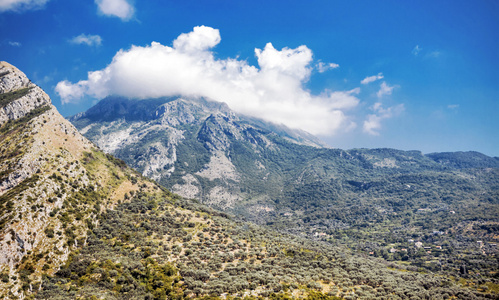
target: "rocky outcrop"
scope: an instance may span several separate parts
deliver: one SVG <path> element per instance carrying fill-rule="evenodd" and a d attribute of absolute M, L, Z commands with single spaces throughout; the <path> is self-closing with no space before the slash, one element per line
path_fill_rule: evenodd
<path fill-rule="evenodd" d="M 17 120 L 27 115 L 36 108 L 45 106 L 51 103 L 49 96 L 40 88 L 34 84 L 27 78 L 25 74 L 13 66 L 5 62 L 0 62 L 0 93 L 2 96 L 0 99 L 0 126 L 10 120 Z"/>
<path fill-rule="evenodd" d="M 219 151 L 214 152 L 210 159 L 210 161 L 203 169 L 195 174 L 210 180 L 220 179 L 224 181 L 231 180 L 236 182 L 239 181 L 240 177 L 235 167 L 229 159 L 225 156 L 223 152 Z"/>
<path fill-rule="evenodd" d="M 167 126 L 175 127 L 180 125 L 191 124 L 195 123 L 199 121 L 198 116 L 206 114 L 200 106 L 194 106 L 190 101 L 183 99 L 177 99 L 177 100 L 163 104 L 157 108 L 154 114 L 157 118 L 158 117 L 162 125 Z"/>
<path fill-rule="evenodd" d="M 8 93 L 22 88 L 33 87 L 34 85 L 25 75 L 25 74 L 10 64 L 4 61 L 0 61 L 0 93 L 5 94 L 3 93 Z"/>

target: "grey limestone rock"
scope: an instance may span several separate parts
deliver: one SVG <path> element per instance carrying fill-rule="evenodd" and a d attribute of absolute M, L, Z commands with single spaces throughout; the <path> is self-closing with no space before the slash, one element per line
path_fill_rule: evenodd
<path fill-rule="evenodd" d="M 51 104 L 51 101 L 49 97 L 42 89 L 31 82 L 26 76 L 26 75 L 15 67 L 5 62 L 0 62 L 0 93 L 4 94 L 13 93 L 19 90 L 21 97 L 17 98 L 12 94 L 12 100 L 0 102 L 0 126 L 10 120 L 16 120 L 23 117 L 36 108 Z M 21 93 L 21 91 L 25 89 L 30 89 L 25 93 Z"/>

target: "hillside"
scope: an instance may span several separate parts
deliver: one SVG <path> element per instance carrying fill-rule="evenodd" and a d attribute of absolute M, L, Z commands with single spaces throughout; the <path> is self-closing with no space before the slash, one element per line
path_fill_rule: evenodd
<path fill-rule="evenodd" d="M 139 100 L 109 98 L 103 100 L 87 112 L 71 118 L 76 127 L 102 149 L 122 159 L 142 173 L 184 197 L 196 199 L 215 208 L 231 213 L 241 219 L 268 226 L 281 232 L 325 242 L 393 262 L 409 265 L 416 269 L 476 280 L 495 280 L 499 266 L 497 262 L 499 214 L 499 160 L 474 152 L 440 153 L 425 155 L 418 151 L 403 151 L 392 149 L 361 149 L 345 150 L 322 147 L 319 142 L 300 142 L 290 129 L 285 136 L 273 125 L 236 114 L 223 104 L 203 100 L 178 98 Z M 467 271 L 461 272 L 463 265 Z"/>
<path fill-rule="evenodd" d="M 106 209 L 114 207 L 126 194 L 140 189 L 153 193 L 160 190 L 157 186 L 141 179 L 139 174 L 125 167 L 124 163 L 100 152 L 67 121 L 59 114 L 47 95 L 38 87 L 29 81 L 23 73 L 8 63 L 0 62 L 0 69 L 0 203 L 1 207 L 0 224 L 0 297 L 22 298 L 31 292 L 36 291 L 43 274 L 53 275 L 67 260 L 72 253 L 86 244 L 89 228 L 98 224 L 97 216 Z"/>
<path fill-rule="evenodd" d="M 245 296 L 283 299 L 296 298 L 316 299 L 391 298 L 494 298 L 494 284 L 467 287 L 451 278 L 419 273 L 403 266 L 364 256 L 343 248 L 265 229 L 254 224 L 233 221 L 224 214 L 173 194 L 127 167 L 124 162 L 100 151 L 84 138 L 58 113 L 42 90 L 31 83 L 22 72 L 7 63 L 0 62 L 1 115 L 6 117 L 0 127 L 1 216 L 0 243 L 0 297 L 4 299 L 176 299 L 210 296 Z"/>

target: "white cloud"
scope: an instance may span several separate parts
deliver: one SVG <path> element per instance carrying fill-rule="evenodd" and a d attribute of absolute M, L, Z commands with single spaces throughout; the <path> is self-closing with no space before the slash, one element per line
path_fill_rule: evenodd
<path fill-rule="evenodd" d="M 437 51 L 433 51 L 427 54 L 425 57 L 432 58 L 436 58 L 440 57 L 441 53 L 440 51 L 436 50 Z"/>
<path fill-rule="evenodd" d="M 49 0 L 0 0 L 0 12 L 9 11 L 24 12 L 22 11 L 30 10 L 39 9 L 43 7 Z"/>
<path fill-rule="evenodd" d="M 125 21 L 129 20 L 133 16 L 134 12 L 134 7 L 130 3 L 125 0 L 95 0 L 96 5 L 97 4 L 99 12 L 107 16 L 115 16 Z"/>
<path fill-rule="evenodd" d="M 307 47 L 303 45 L 295 49 L 290 49 L 286 47 L 279 51 L 280 50 L 275 49 L 271 43 L 267 43 L 264 49 L 255 49 L 255 54 L 258 60 L 258 63 L 262 72 L 274 76 L 287 76 L 291 79 L 303 80 L 307 80 L 311 72 L 309 65 L 312 60 L 312 51 Z"/>
<path fill-rule="evenodd" d="M 196 26 L 191 33 L 184 33 L 179 36 L 173 43 L 173 48 L 174 48 L 181 52 L 198 52 L 207 50 L 212 48 L 219 44 L 221 40 L 220 34 L 218 29 L 213 28 L 205 26 Z"/>
<path fill-rule="evenodd" d="M 458 109 L 459 107 L 459 105 L 457 104 L 451 104 L 446 107 L 452 110 Z"/>
<path fill-rule="evenodd" d="M 65 80 L 60 82 L 56 85 L 55 89 L 60 96 L 63 104 L 71 103 L 73 98 L 74 99 L 75 99 L 83 97 L 85 93 L 86 88 L 83 83 L 82 85 L 81 83 L 77 84 L 71 84 L 69 81 Z"/>
<path fill-rule="evenodd" d="M 381 117 L 377 115 L 373 114 L 371 114 L 367 116 L 367 120 L 365 120 L 363 124 L 363 131 L 371 135 L 379 135 L 378 131 L 381 127 Z"/>
<path fill-rule="evenodd" d="M 422 50 L 422 48 L 418 45 L 417 45 L 413 48 L 412 53 L 413 55 L 418 56 L 419 54 Z"/>
<path fill-rule="evenodd" d="M 64 81 L 60 82 L 56 88 L 64 103 L 75 102 L 84 95 L 101 98 L 114 94 L 134 98 L 144 98 L 176 95 L 195 96 L 202 96 L 226 103 L 235 111 L 294 128 L 299 128 L 315 134 L 330 135 L 354 125 L 347 114 L 348 110 L 358 105 L 359 99 L 355 96 L 361 90 L 357 88 L 350 91 L 324 91 L 319 95 L 313 95 L 303 87 L 311 75 L 312 51 L 306 47 L 275 49 L 270 42 L 263 49 L 255 49 L 258 67 L 249 65 L 247 61 L 232 58 L 216 59 L 211 49 L 219 43 L 221 39 L 217 29 L 201 26 L 189 33 L 180 35 L 173 43 L 173 47 L 165 46 L 155 42 L 145 47 L 133 46 L 127 50 L 120 50 L 105 69 L 89 72 L 87 79 L 74 84 Z"/>
<path fill-rule="evenodd" d="M 15 47 L 20 47 L 21 45 L 21 43 L 13 41 L 8 41 L 8 45 Z"/>
<path fill-rule="evenodd" d="M 100 46 L 102 42 L 102 38 L 98 35 L 92 35 L 80 34 L 79 36 L 73 37 L 70 41 L 70 43 L 77 44 L 85 44 L 89 46 Z"/>
<path fill-rule="evenodd" d="M 380 86 L 380 88 L 378 92 L 377 93 L 377 97 L 380 98 L 384 96 L 385 95 L 391 95 L 393 90 L 396 87 L 394 86 L 390 86 L 384 81 L 383 81 Z"/>
<path fill-rule="evenodd" d="M 331 100 L 331 107 L 335 109 L 350 109 L 355 107 L 359 103 L 359 99 L 353 95 L 360 94 L 360 88 L 356 88 L 349 91 L 334 91 L 326 90 L 322 93 L 321 97 L 327 98 Z"/>
<path fill-rule="evenodd" d="M 418 56 L 423 55 L 421 56 L 425 59 L 431 58 L 429 59 L 434 58 L 434 59 L 439 57 L 443 54 L 442 53 L 440 50 L 436 50 L 430 51 L 428 49 L 424 51 L 423 50 L 419 45 L 416 45 L 412 51 L 412 53 L 414 56 Z"/>
<path fill-rule="evenodd" d="M 316 65 L 316 69 L 317 69 L 319 73 L 323 73 L 331 69 L 334 69 L 339 67 L 339 64 L 333 63 L 325 63 L 321 61 L 319 61 Z"/>
<path fill-rule="evenodd" d="M 404 110 L 404 106 L 405 105 L 401 104 L 387 108 L 387 109 L 383 108 L 382 103 L 376 102 L 371 108 L 374 112 L 373 114 L 369 114 L 363 124 L 363 131 L 371 135 L 379 135 L 379 131 L 381 128 L 381 121 L 398 115 Z"/>
<path fill-rule="evenodd" d="M 365 78 L 361 81 L 361 84 L 367 84 L 375 81 L 381 79 L 382 79 L 385 77 L 381 74 L 383 73 L 378 73 L 377 75 L 369 76 Z"/>

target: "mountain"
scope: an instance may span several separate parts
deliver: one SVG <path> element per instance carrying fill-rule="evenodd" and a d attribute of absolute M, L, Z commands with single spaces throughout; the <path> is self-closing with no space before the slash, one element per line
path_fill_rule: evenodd
<path fill-rule="evenodd" d="M 231 148 L 235 145 L 250 149 L 251 153 L 263 153 L 268 149 L 277 149 L 274 139 L 287 144 L 309 145 L 313 147 L 324 147 L 323 143 L 308 133 L 264 122 L 237 114 L 230 110 L 227 105 L 203 99 L 166 98 L 143 100 L 139 101 L 115 97 L 108 97 L 86 112 L 70 118 L 71 122 L 104 151 L 119 157 L 142 173 L 185 197 L 198 199 L 220 208 L 234 207 L 234 203 L 246 197 L 246 193 L 240 191 L 240 181 L 254 181 L 252 173 L 249 177 L 249 172 L 265 177 L 266 171 L 261 159 L 252 160 L 253 165 L 239 165 L 232 161 Z"/>
<path fill-rule="evenodd" d="M 223 210 L 243 219 L 269 226 L 278 231 L 347 247 L 351 250 L 393 261 L 400 261 L 428 271 L 460 277 L 460 268 L 464 265 L 477 276 L 494 277 L 499 266 L 496 260 L 499 222 L 499 167 L 496 159 L 474 152 L 438 153 L 425 155 L 418 151 L 404 151 L 392 149 L 360 149 L 344 150 L 325 147 L 309 135 L 287 129 L 281 131 L 275 126 L 254 118 L 247 118 L 231 111 L 226 105 L 201 99 L 189 99 L 180 97 L 138 100 L 114 97 L 104 99 L 88 111 L 70 119 L 79 130 L 103 150 L 119 157 L 142 173 L 182 196 L 198 200 L 215 208 Z"/>
<path fill-rule="evenodd" d="M 192 200 L 184 199 L 172 193 L 128 167 L 124 162 L 99 150 L 60 115 L 42 90 L 30 82 L 22 72 L 5 62 L 0 62 L 0 93 L 2 122 L 0 126 L 0 183 L 2 187 L 0 194 L 0 299 L 179 299 L 190 298 L 217 299 L 238 297 L 276 299 L 301 298 L 305 299 L 440 298 L 479 299 L 495 298 L 495 283 L 467 277 L 457 280 L 452 277 L 417 272 L 417 268 L 370 257 L 325 243 L 276 232 L 251 223 L 233 221 L 224 213 L 213 210 Z M 463 266 L 463 275 L 469 271 Z M 461 280 L 469 286 L 462 286 Z"/>

